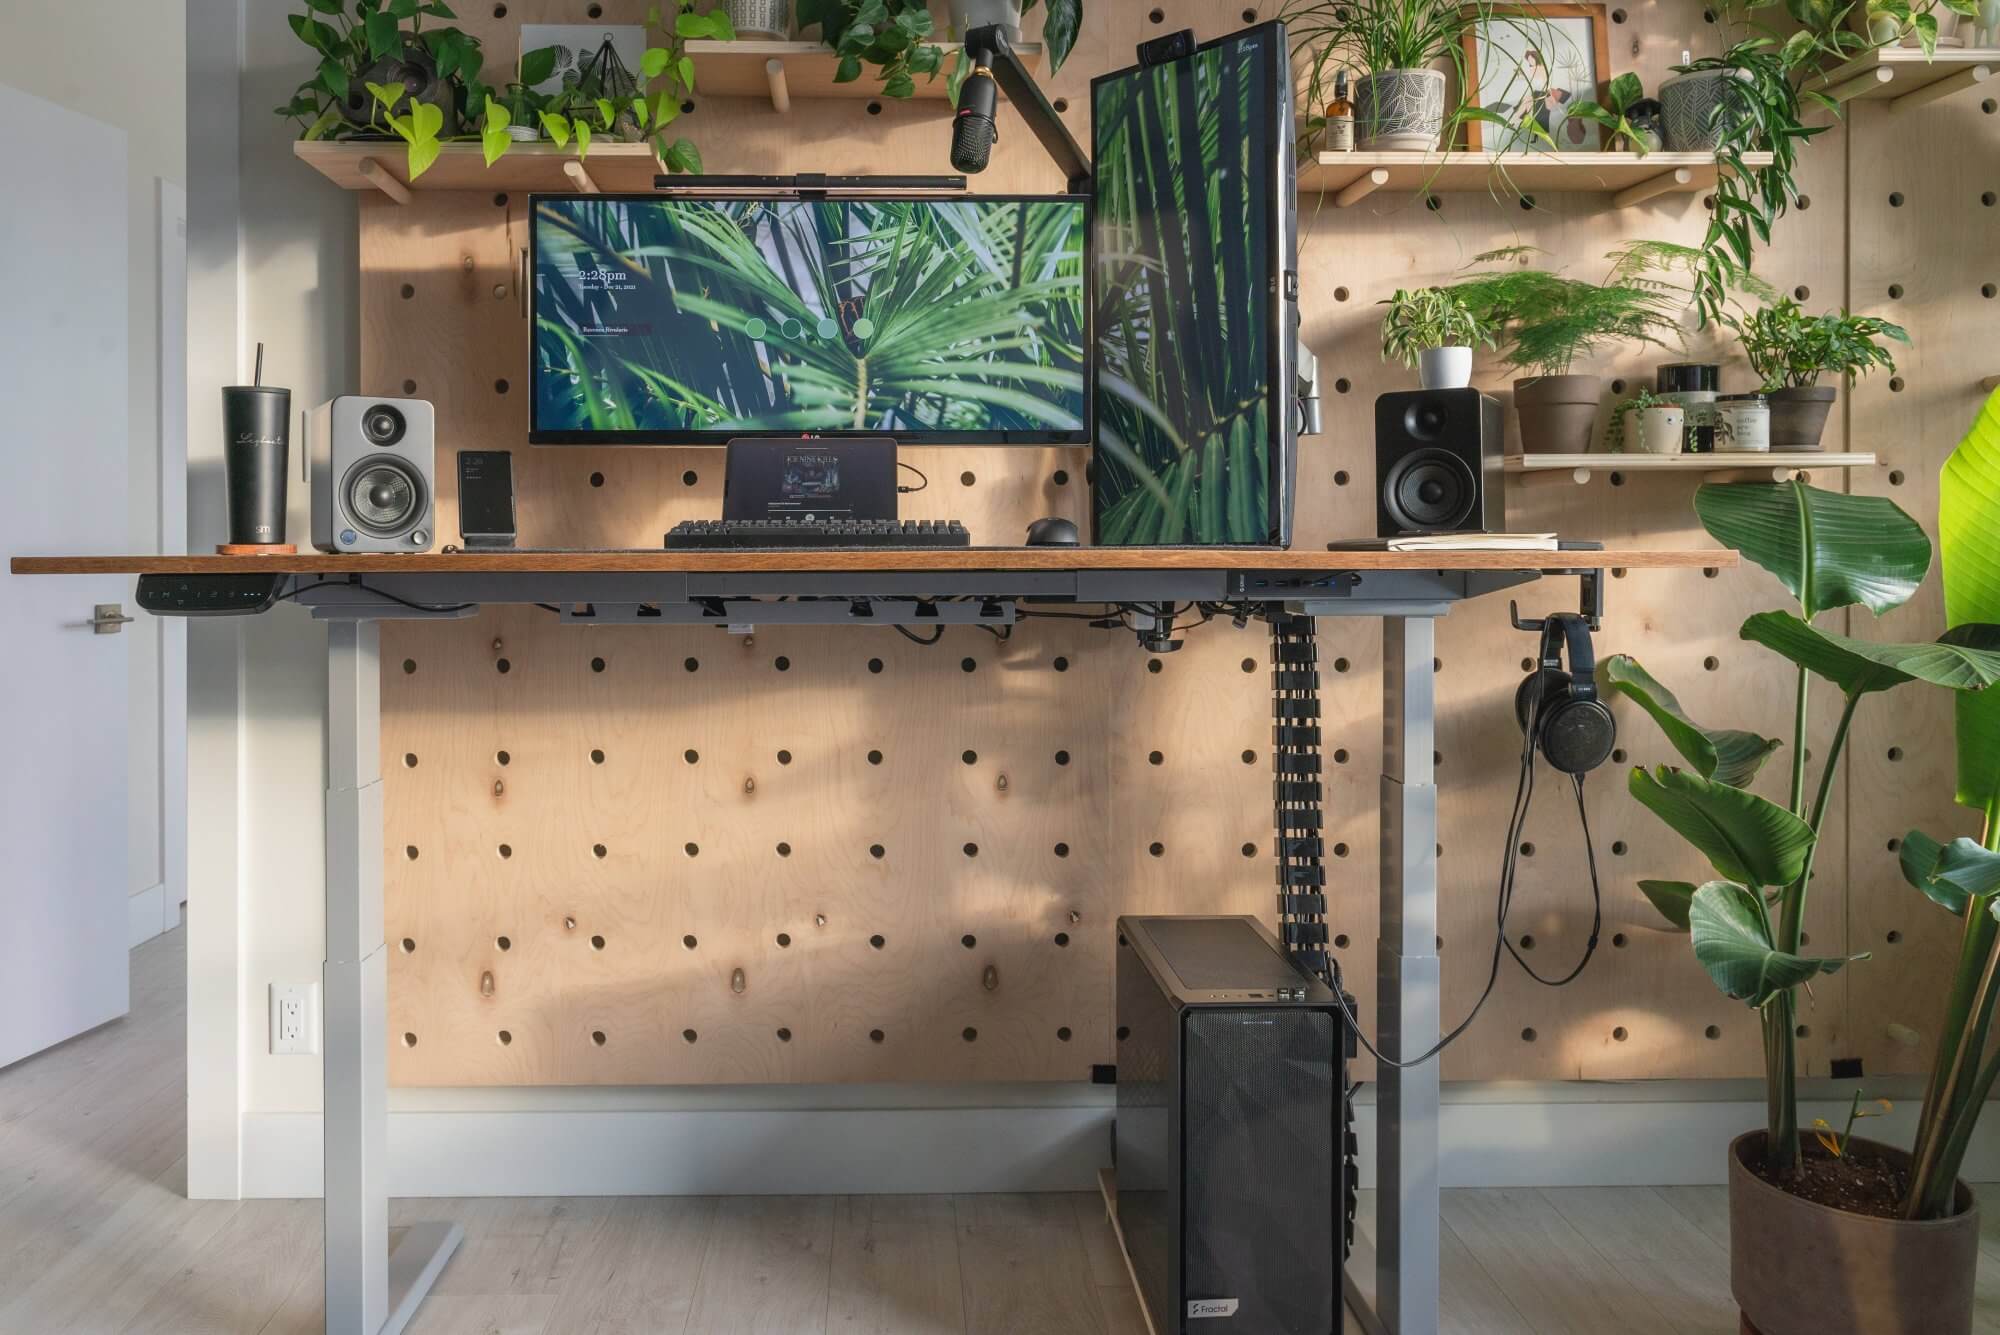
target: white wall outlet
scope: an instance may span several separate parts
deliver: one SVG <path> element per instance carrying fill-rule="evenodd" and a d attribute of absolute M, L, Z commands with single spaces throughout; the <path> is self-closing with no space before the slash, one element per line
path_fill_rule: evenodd
<path fill-rule="evenodd" d="M 319 987 L 317 983 L 291 984 L 272 983 L 270 987 L 270 1050 L 272 1054 L 313 1054 L 318 1052 L 319 1016 Z"/>

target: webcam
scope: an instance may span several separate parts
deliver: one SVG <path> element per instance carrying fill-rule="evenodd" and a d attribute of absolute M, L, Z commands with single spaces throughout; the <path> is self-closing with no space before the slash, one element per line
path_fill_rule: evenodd
<path fill-rule="evenodd" d="M 1193 29 L 1183 29 L 1170 34 L 1139 43 L 1137 49 L 1139 65 L 1148 67 L 1183 58 L 1192 54 L 1195 46 Z"/>

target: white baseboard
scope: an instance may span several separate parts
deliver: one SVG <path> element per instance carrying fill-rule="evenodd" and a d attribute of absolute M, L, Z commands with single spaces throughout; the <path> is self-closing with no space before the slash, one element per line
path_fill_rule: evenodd
<path fill-rule="evenodd" d="M 692 1107 L 400 1109 L 389 1113 L 389 1191 L 396 1196 L 879 1194 L 1089 1190 L 1106 1162 L 1113 1110 L 1103 1102 L 1058 1099 L 1009 1107 L 809 1108 Z M 1441 1118 L 1441 1183 L 1447 1187 L 1721 1184 L 1726 1146 L 1734 1136 L 1761 1123 L 1763 1103 L 1739 1097 L 1733 1081 L 1727 1095 L 1704 1100 L 1686 1085 L 1447 1087 Z M 322 1190 L 321 1122 L 318 1113 L 249 1113 L 243 1119 L 242 1191 L 245 1197 L 316 1197 Z M 1966 1160 L 1968 1181 L 2000 1181 L 2000 1114 L 1988 1114 Z M 1357 1103 L 1361 1186 L 1373 1187 L 1376 1111 L 1371 1087 Z M 1863 1130 L 1890 1143 L 1908 1144 L 1918 1101 L 1911 1097 Z M 1846 1100 L 1808 1097 L 1800 1118 L 1844 1119 Z"/>
<path fill-rule="evenodd" d="M 164 910 L 165 888 L 161 882 L 130 896 L 128 900 L 128 947 L 135 947 L 161 934 L 165 929 Z"/>

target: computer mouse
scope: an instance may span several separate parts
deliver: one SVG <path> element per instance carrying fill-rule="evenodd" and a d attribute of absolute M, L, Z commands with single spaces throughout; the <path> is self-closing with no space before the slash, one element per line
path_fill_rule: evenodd
<path fill-rule="evenodd" d="M 1059 517 L 1045 517 L 1033 521 L 1027 528 L 1026 543 L 1030 546 L 1077 546 L 1081 544 L 1077 527 L 1073 521 Z"/>

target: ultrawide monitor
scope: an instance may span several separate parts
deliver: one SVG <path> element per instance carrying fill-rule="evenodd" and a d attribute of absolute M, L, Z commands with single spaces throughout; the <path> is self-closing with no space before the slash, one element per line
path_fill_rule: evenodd
<path fill-rule="evenodd" d="M 1085 201 L 1079 197 L 875 197 L 821 200 L 582 195 L 531 198 L 532 396 L 530 440 L 539 444 L 717 444 L 741 436 L 865 435 L 929 444 L 1079 444 L 1090 440 L 1085 275 Z"/>
<path fill-rule="evenodd" d="M 1288 545 L 1290 536 L 1296 451 L 1295 390 L 1297 295 L 1291 81 L 1282 24 L 1265 23 L 1200 46 L 1184 57 L 1100 76 L 1092 83 L 1095 179 L 1091 250 L 1096 416 L 1094 467 L 1095 540 L 1100 544 Z"/>

